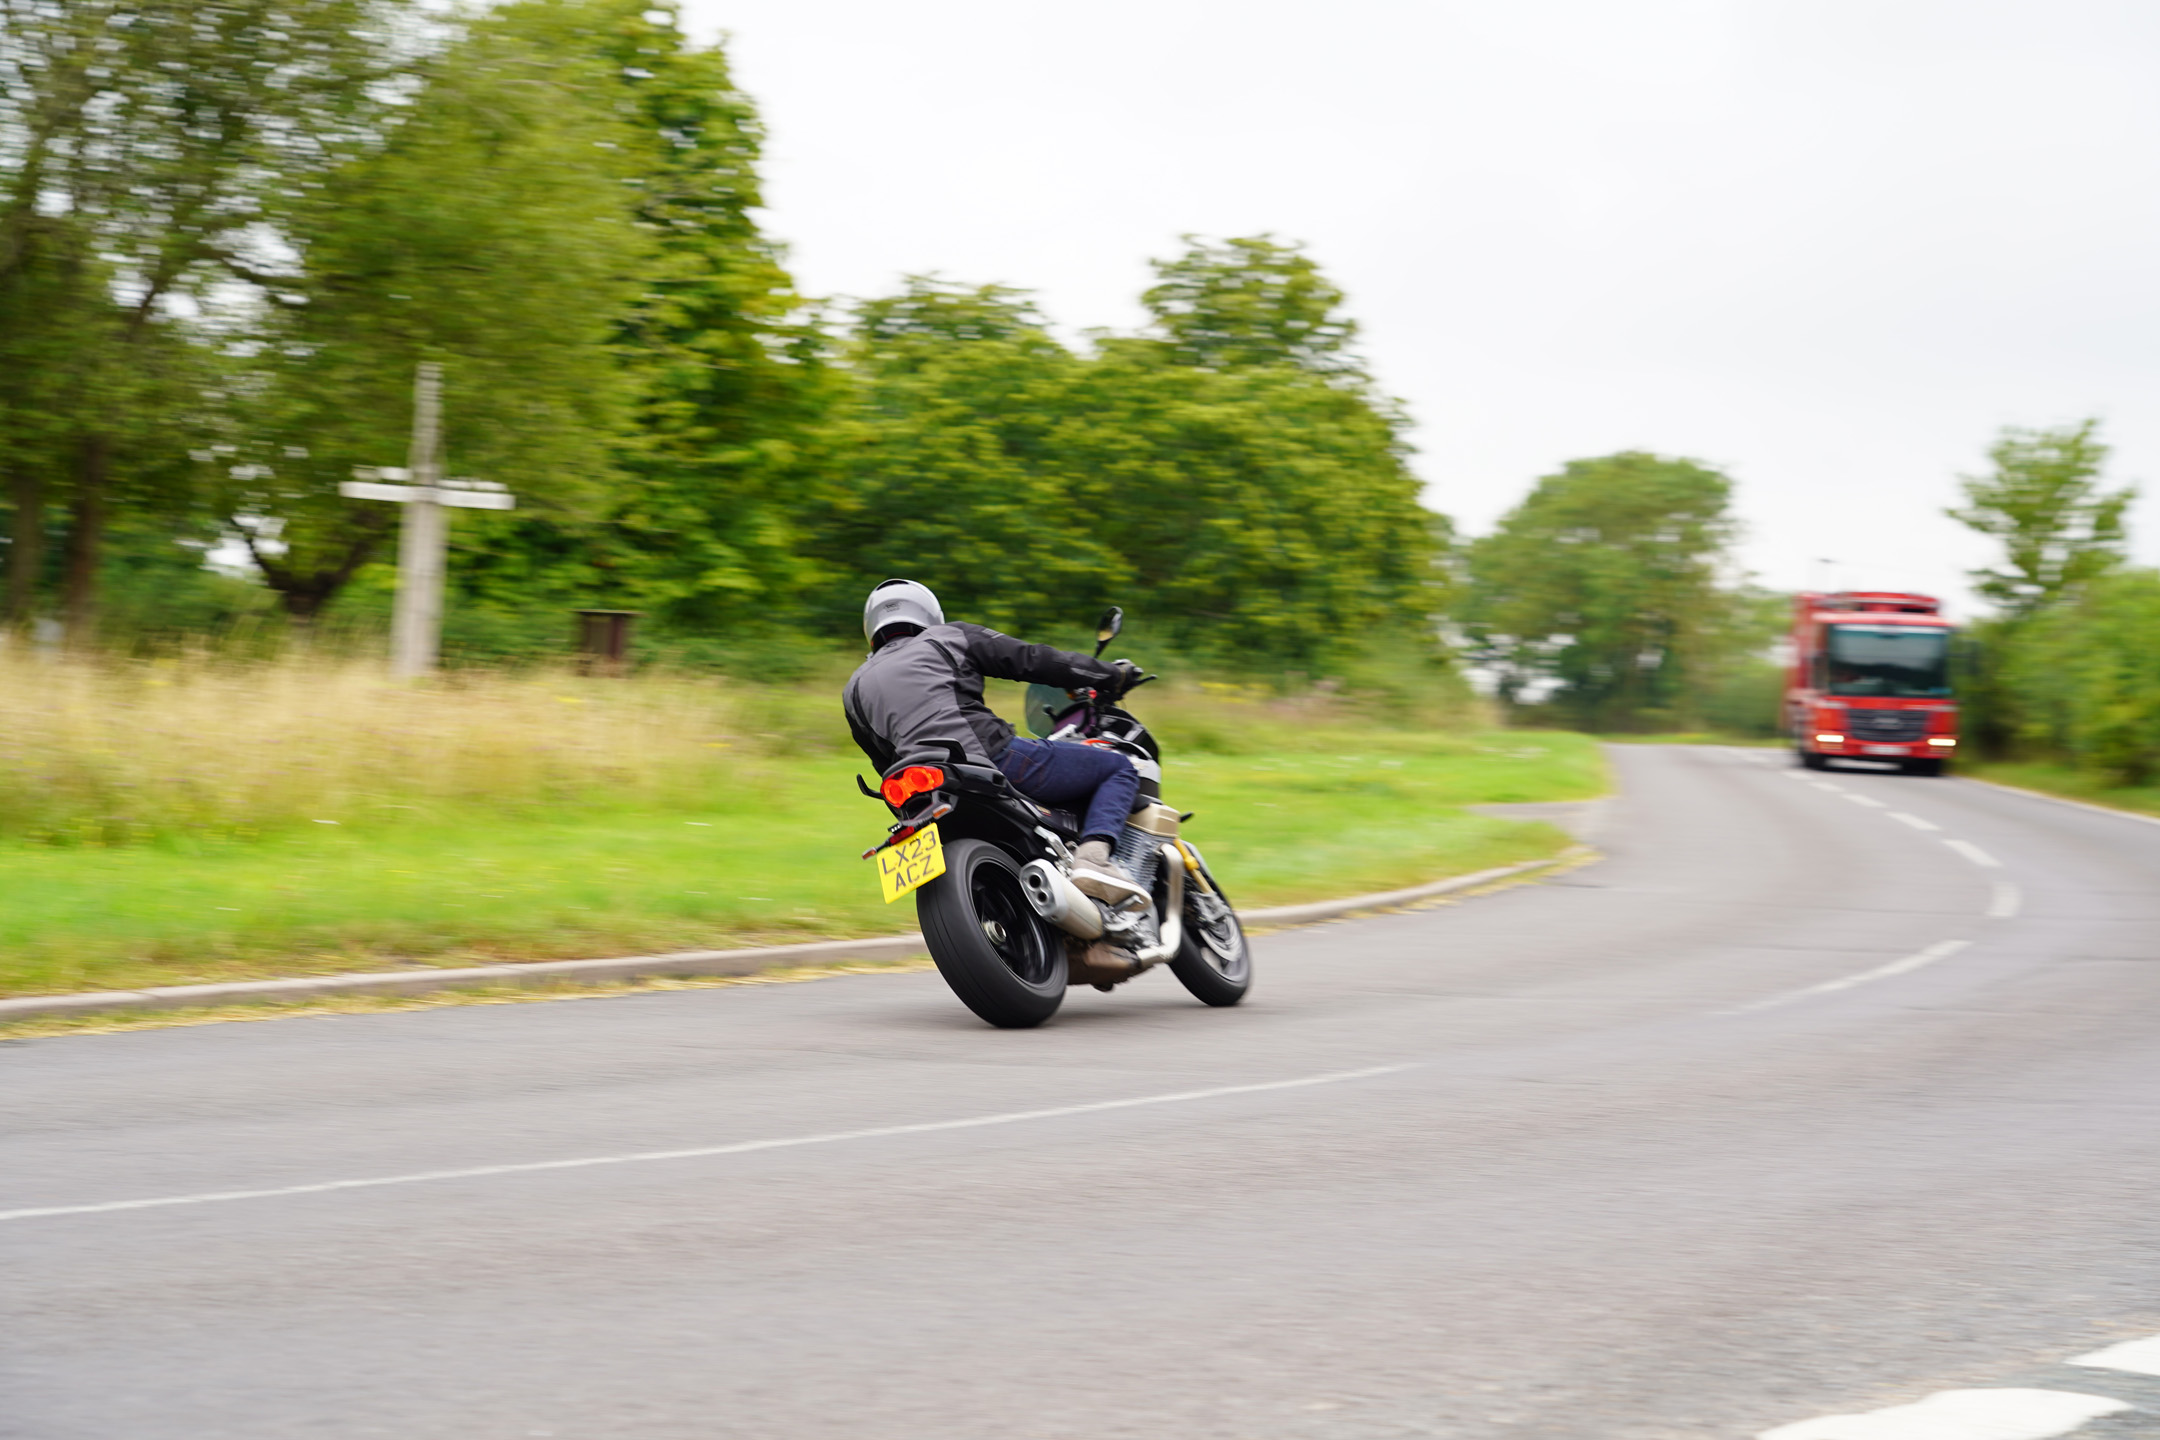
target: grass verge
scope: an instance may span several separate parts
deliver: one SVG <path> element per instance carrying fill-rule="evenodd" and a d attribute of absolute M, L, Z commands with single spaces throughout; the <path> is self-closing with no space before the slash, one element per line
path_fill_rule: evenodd
<path fill-rule="evenodd" d="M 126 845 L 17 843 L 0 848 L 0 994 L 25 995 L 384 969 L 642 953 L 890 933 L 913 925 L 911 906 L 884 907 L 859 852 L 882 832 L 886 812 L 853 792 L 856 763 L 831 749 L 753 756 L 696 787 L 642 787 L 619 799 L 602 790 L 513 807 L 435 795 L 402 808 L 369 804 L 262 833 L 168 835 Z M 1396 887 L 1557 853 L 1568 842 L 1553 827 L 1465 814 L 1464 804 L 1587 798 L 1603 791 L 1603 766 L 1589 737 L 1550 733 L 1436 734 L 1250 710 L 1165 705 L 1166 797 L 1197 816 L 1188 829 L 1241 906 L 1262 906 Z"/>
<path fill-rule="evenodd" d="M 1957 774 L 2134 813 L 2160 817 L 2160 786 L 2130 787 L 2111 786 L 2091 774 L 2065 765 L 2036 762 L 1995 762 L 1973 763 L 1960 761 L 1955 768 Z"/>

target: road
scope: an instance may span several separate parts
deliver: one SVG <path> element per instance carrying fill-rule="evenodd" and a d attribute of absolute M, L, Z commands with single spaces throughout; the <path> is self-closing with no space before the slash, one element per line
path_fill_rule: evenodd
<path fill-rule="evenodd" d="M 935 1437 L 939 1440 L 1454 1437 L 1747 1437 L 1793 1425 L 1779 1440 L 2160 1435 L 2160 1375 L 2065 1362 L 2160 1330 L 2160 826 L 1960 781 L 1795 771 L 1779 752 L 1627 746 L 1594 866 L 1482 899 L 1264 937 L 1250 1003 L 1209 1012 L 1158 974 L 1108 996 L 1080 990 L 1050 1028 L 1011 1034 L 978 1026 L 929 974 L 185 1028 L 0 1045 L 0 1435 L 48 1440 L 279 1437 Z M 1957 1428 L 1965 1389 L 2044 1391 L 2026 1428 Z"/>

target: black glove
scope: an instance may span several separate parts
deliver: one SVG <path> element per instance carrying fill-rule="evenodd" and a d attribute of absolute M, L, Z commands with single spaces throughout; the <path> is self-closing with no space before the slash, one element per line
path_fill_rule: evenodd
<path fill-rule="evenodd" d="M 1144 673 L 1141 667 L 1129 659 L 1119 659 L 1110 662 L 1115 676 L 1106 689 L 1112 698 L 1121 697 L 1140 681 Z"/>

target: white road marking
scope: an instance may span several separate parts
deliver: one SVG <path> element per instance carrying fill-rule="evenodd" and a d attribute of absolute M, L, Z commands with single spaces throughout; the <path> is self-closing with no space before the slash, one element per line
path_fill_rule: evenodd
<path fill-rule="evenodd" d="M 2020 888 L 2012 882 L 1999 880 L 1992 882 L 1990 903 L 1985 913 L 1986 918 L 2012 918 L 2020 914 L 2022 898 Z"/>
<path fill-rule="evenodd" d="M 1812 782 L 1814 788 L 1834 793 L 1844 793 L 1843 787 L 1824 781 L 1817 780 Z"/>
<path fill-rule="evenodd" d="M 1976 845 L 1960 839 L 1947 839 L 1942 842 L 1973 864 L 1986 868 L 2000 868 L 2000 862 Z"/>
<path fill-rule="evenodd" d="M 1870 808 L 1886 808 L 1883 802 L 1860 794 L 1846 792 L 1843 797 L 1849 801 Z"/>
<path fill-rule="evenodd" d="M 2134 1408 L 2130 1403 L 2108 1397 L 2043 1389 L 2003 1388 L 1940 1391 L 1918 1402 L 1864 1413 L 1821 1417 L 1760 1432 L 1757 1440 L 2042 1440 L 2067 1433 L 2099 1417 Z"/>
<path fill-rule="evenodd" d="M 2145 1375 L 2160 1376 L 2160 1335 L 2143 1339 L 2124 1342 L 2070 1359 L 2067 1363 L 2080 1366 L 2120 1370 Z"/>
<path fill-rule="evenodd" d="M 1873 969 L 1781 994 L 1717 1013 L 1731 1015 L 1755 1012 L 1819 995 L 1832 993 L 1916 970 L 1967 948 L 1971 941 L 1951 940 L 1936 944 L 1914 954 Z"/>
<path fill-rule="evenodd" d="M 1266 1082 L 1208 1088 L 1016 1112 L 671 1150 L 639 1152 L 558 1160 L 473 1167 L 257 1189 L 202 1193 L 98 1203 L 0 1210 L 0 1222 L 27 1219 L 239 1201 L 464 1179 L 707 1157 L 994 1126 L 1127 1109 L 1318 1086 L 1391 1074 L 1419 1068 L 1414 1062 Z"/>
<path fill-rule="evenodd" d="M 1888 817 L 1921 831 L 1938 831 L 1940 827 L 1928 821 L 1907 813 L 1892 811 Z"/>

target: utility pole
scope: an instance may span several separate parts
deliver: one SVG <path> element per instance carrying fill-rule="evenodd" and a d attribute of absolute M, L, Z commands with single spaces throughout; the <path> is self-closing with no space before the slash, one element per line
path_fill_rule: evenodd
<path fill-rule="evenodd" d="M 513 510 L 515 498 L 500 484 L 465 478 L 442 478 L 440 448 L 440 364 L 425 361 L 418 367 L 413 438 L 407 467 L 355 467 L 355 480 L 340 483 L 341 496 L 404 504 L 399 545 L 399 575 L 392 630 L 392 674 L 399 678 L 413 678 L 433 671 L 439 654 L 447 533 L 446 507 Z"/>

